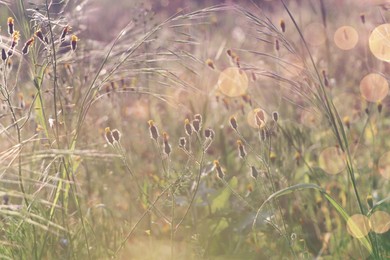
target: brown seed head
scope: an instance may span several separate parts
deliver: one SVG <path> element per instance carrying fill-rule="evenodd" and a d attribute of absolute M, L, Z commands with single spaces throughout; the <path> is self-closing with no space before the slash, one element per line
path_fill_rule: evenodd
<path fill-rule="evenodd" d="M 280 26 L 283 33 L 284 33 L 286 28 L 285 22 L 282 18 L 280 21 Z"/>
<path fill-rule="evenodd" d="M 184 124 L 184 128 L 187 135 L 190 136 L 192 135 L 193 129 L 190 123 L 189 119 L 185 119 Z"/>
<path fill-rule="evenodd" d="M 238 127 L 237 123 L 236 118 L 233 116 L 232 115 L 229 119 L 230 126 L 231 126 L 236 132 Z"/>
<path fill-rule="evenodd" d="M 120 134 L 119 130 L 115 129 L 113 130 L 112 131 L 112 136 L 116 142 L 119 142 L 121 137 L 121 132 Z"/>
<path fill-rule="evenodd" d="M 11 17 L 10 16 L 7 20 L 8 26 L 8 31 L 9 35 L 13 35 L 14 31 L 14 19 Z"/>
<path fill-rule="evenodd" d="M 105 130 L 105 137 L 107 142 L 111 145 L 113 145 L 114 141 L 112 134 L 112 133 L 109 127 L 106 127 Z"/>
<path fill-rule="evenodd" d="M 154 124 L 154 121 L 153 120 L 149 120 L 148 122 L 149 126 L 149 130 L 151 138 L 155 140 L 156 142 L 159 136 L 159 133 L 157 128 Z"/>
<path fill-rule="evenodd" d="M 208 65 L 211 69 L 215 69 L 214 63 L 211 59 L 207 59 L 206 61 L 207 67 Z"/>

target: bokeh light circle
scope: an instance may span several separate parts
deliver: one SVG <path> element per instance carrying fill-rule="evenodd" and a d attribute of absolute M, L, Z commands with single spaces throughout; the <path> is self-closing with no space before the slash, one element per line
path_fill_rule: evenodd
<path fill-rule="evenodd" d="M 378 169 L 380 174 L 386 179 L 390 179 L 390 152 L 386 152 L 386 153 L 382 155 L 379 159 L 378 164 Z"/>
<path fill-rule="evenodd" d="M 367 101 L 371 102 L 375 102 L 380 101 L 386 97 L 389 91 L 389 86 L 387 81 L 384 77 L 379 74 L 375 73 L 370 73 L 363 78 L 360 83 L 360 91 L 362 95 Z"/>
<path fill-rule="evenodd" d="M 368 235 L 370 228 L 369 219 L 365 216 L 361 214 L 355 214 L 350 217 L 347 222 L 347 230 L 350 235 L 356 238 L 362 238 Z"/>
<path fill-rule="evenodd" d="M 386 233 L 390 228 L 390 214 L 386 213 L 388 212 L 380 211 L 375 211 L 370 217 L 370 225 L 372 230 L 377 233 L 380 234 Z"/>
<path fill-rule="evenodd" d="M 343 154 L 340 148 L 336 147 L 330 147 L 326 148 L 320 153 L 319 158 L 319 164 L 320 168 L 324 170 L 326 173 L 334 175 L 339 173 L 344 170 L 346 166 L 346 162 Z"/>
<path fill-rule="evenodd" d="M 359 37 L 357 32 L 353 27 L 349 26 L 343 26 L 339 28 L 335 31 L 334 37 L 334 41 L 337 47 L 343 50 L 349 50 L 354 48 L 358 42 Z"/>
<path fill-rule="evenodd" d="M 390 61 L 390 24 L 382 24 L 374 29 L 371 34 L 369 38 L 369 47 L 373 55 L 380 60 L 388 62 Z"/>
<path fill-rule="evenodd" d="M 236 67 L 230 67 L 223 70 L 220 74 L 217 85 L 218 85 L 218 89 L 225 95 L 231 97 L 237 97 L 242 95 L 246 93 L 248 86 L 248 78 L 245 72 L 242 70 Z"/>

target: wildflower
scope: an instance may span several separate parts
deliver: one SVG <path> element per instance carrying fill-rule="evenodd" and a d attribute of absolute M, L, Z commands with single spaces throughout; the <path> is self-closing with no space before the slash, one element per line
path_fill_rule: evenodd
<path fill-rule="evenodd" d="M 66 25 L 62 31 L 61 33 L 60 40 L 61 43 L 65 41 L 65 37 L 67 34 L 71 29 L 72 28 L 68 25 Z"/>
<path fill-rule="evenodd" d="M 231 116 L 229 119 L 230 126 L 236 131 L 238 131 L 237 127 L 238 129 L 238 127 L 236 119 L 234 116 Z"/>
<path fill-rule="evenodd" d="M 77 47 L 77 41 L 79 41 L 78 37 L 76 35 L 72 35 L 71 38 L 71 47 L 72 51 L 75 51 Z"/>
<path fill-rule="evenodd" d="M 207 59 L 206 62 L 206 63 L 211 69 L 215 69 L 214 63 L 211 59 Z"/>
<path fill-rule="evenodd" d="M 192 135 L 193 129 L 189 121 L 189 119 L 185 119 L 184 124 L 184 128 L 187 135 L 190 136 Z"/>
<path fill-rule="evenodd" d="M 165 154 L 169 156 L 171 152 L 171 147 L 168 141 L 168 135 L 165 131 L 163 134 L 163 150 Z"/>
<path fill-rule="evenodd" d="M 153 120 L 149 120 L 148 122 L 149 126 L 149 130 L 151 138 L 155 140 L 156 142 L 159 136 L 159 133 L 157 128 L 154 124 L 154 121 Z"/>
<path fill-rule="evenodd" d="M 225 174 L 224 173 L 220 165 L 218 160 L 214 160 L 214 163 L 215 169 L 217 173 L 217 177 L 222 180 L 223 179 Z"/>
<path fill-rule="evenodd" d="M 8 31 L 9 35 L 13 35 L 14 31 L 14 19 L 11 17 L 9 17 L 7 22 L 8 24 Z"/>
<path fill-rule="evenodd" d="M 285 22 L 282 18 L 282 20 L 280 20 L 280 26 L 283 33 L 284 33 L 286 28 Z"/>
<path fill-rule="evenodd" d="M 25 44 L 22 50 L 22 54 L 26 55 L 27 54 L 28 54 L 30 47 L 33 43 L 34 41 L 34 37 L 31 37 Z"/>
<path fill-rule="evenodd" d="M 272 113 L 272 117 L 275 122 L 277 122 L 279 118 L 279 115 L 277 111 L 275 111 Z"/>
<path fill-rule="evenodd" d="M 119 142 L 121 137 L 121 132 L 120 134 L 119 130 L 115 129 L 111 131 L 112 135 L 112 136 L 116 142 Z"/>
<path fill-rule="evenodd" d="M 256 180 L 258 178 L 259 174 L 256 168 L 254 167 L 256 166 L 251 166 L 251 177 L 255 179 Z"/>
<path fill-rule="evenodd" d="M 239 153 L 239 157 L 243 159 L 245 158 L 247 154 L 245 150 L 245 148 L 241 141 L 242 140 L 237 140 L 237 144 Z"/>
<path fill-rule="evenodd" d="M 215 136 L 215 133 L 212 129 L 208 128 L 209 129 L 205 129 L 204 134 L 205 132 L 205 136 L 208 140 L 209 139 L 213 140 Z"/>
<path fill-rule="evenodd" d="M 13 54 L 14 49 L 17 45 L 19 41 L 20 35 L 19 31 L 14 31 L 12 35 L 12 39 L 10 48 L 9 49 L 7 55 L 8 53 L 8 57 L 11 57 Z"/>

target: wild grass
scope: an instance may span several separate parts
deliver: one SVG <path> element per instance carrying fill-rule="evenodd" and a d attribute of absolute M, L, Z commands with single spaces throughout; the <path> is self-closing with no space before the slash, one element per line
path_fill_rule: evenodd
<path fill-rule="evenodd" d="M 115 36 L 110 42 L 100 41 L 88 32 L 87 20 L 97 14 L 98 2 L 92 1 L 44 1 L 37 3 L 1 1 L 2 26 L 20 33 L 2 31 L 0 48 L 2 53 L 0 89 L 1 107 L 0 195 L 4 198 L 0 210 L 0 256 L 5 259 L 222 259 L 387 259 L 390 253 L 389 233 L 389 188 L 387 127 L 389 123 L 386 97 L 370 102 L 358 88 L 360 80 L 369 73 L 378 73 L 388 81 L 386 62 L 377 60 L 367 43 L 369 33 L 379 24 L 385 23 L 388 15 L 385 6 L 369 6 L 371 13 L 361 14 L 362 5 L 332 1 L 340 7 L 337 12 L 355 16 L 350 22 L 361 36 L 355 48 L 348 51 L 340 51 L 332 40 L 334 29 L 346 23 L 342 18 L 334 19 L 333 7 L 322 1 L 307 6 L 303 1 L 226 4 L 208 6 L 192 3 L 189 8 L 171 13 L 141 5 L 132 7 L 133 17 L 118 29 L 109 21 L 100 21 L 101 30 Z M 313 21 L 324 30 L 313 36 L 306 30 Z M 319 44 L 314 43 L 321 37 L 325 40 Z"/>

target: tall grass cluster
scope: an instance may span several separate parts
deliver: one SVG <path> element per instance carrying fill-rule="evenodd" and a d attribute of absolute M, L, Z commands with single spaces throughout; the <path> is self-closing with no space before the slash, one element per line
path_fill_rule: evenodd
<path fill-rule="evenodd" d="M 289 1 L 285 0 L 232 2 L 216 5 L 202 1 L 151 1 L 113 4 L 112 9 L 127 14 L 106 18 L 113 12 L 104 0 L 56 1 L 45 0 L 31 2 L 21 1 L 0 1 L 1 49 L 0 74 L 0 197 L 0 257 L 7 259 L 390 259 L 390 143 L 386 137 L 390 123 L 388 98 L 390 25 L 388 7 L 386 1 Z"/>

